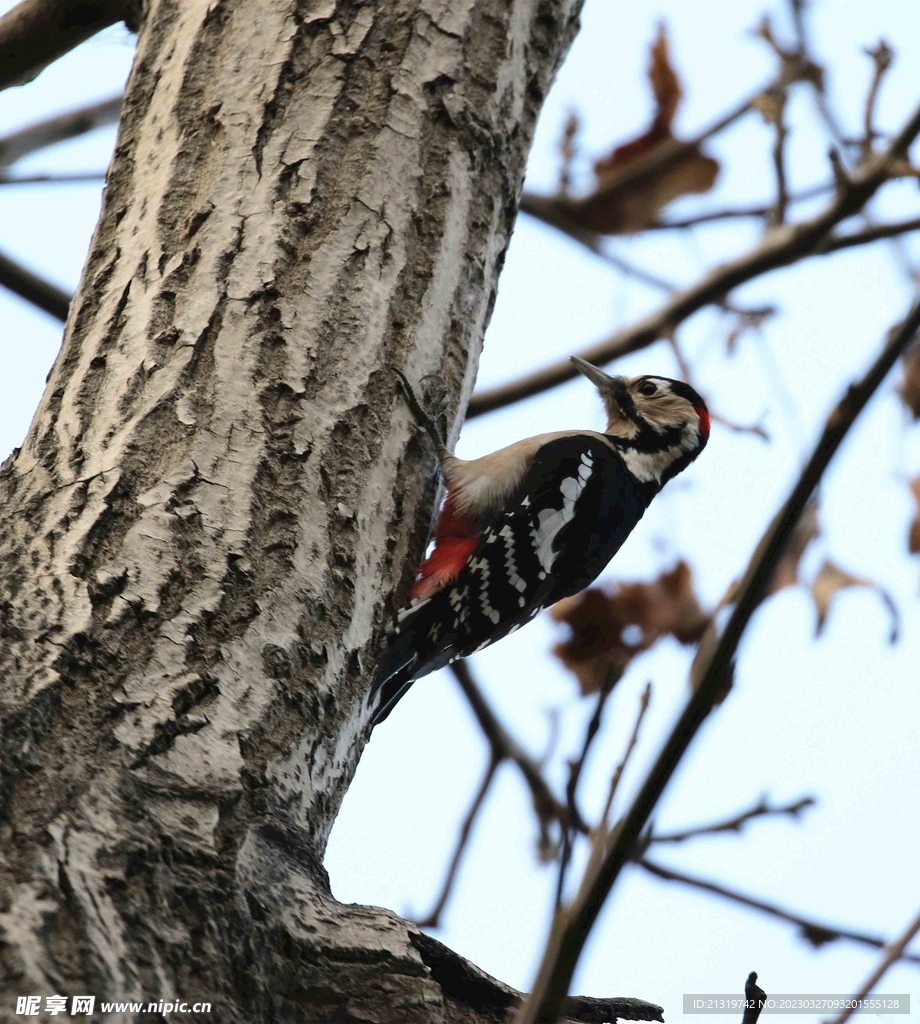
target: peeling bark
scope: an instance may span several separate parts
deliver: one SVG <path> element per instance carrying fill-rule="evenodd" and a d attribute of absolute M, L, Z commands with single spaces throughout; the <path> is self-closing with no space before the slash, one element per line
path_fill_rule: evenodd
<path fill-rule="evenodd" d="M 149 0 L 101 214 L 58 358 L 27 438 L 0 469 L 0 897 L 2 1020 L 20 993 L 95 994 L 102 999 L 211 1001 L 214 1021 L 502 1019 L 515 994 L 490 978 L 470 987 L 471 999 L 445 989 L 431 963 L 462 962 L 389 911 L 335 903 L 322 866 L 326 840 L 368 734 L 364 700 L 392 591 L 405 592 L 405 568 L 421 555 L 434 492 L 433 460 L 395 391 L 387 363 L 444 376 L 451 388 L 454 435 L 471 390 L 540 103 L 576 28 L 579 0 L 408 0 L 374 6 L 352 0 Z M 578 1019 L 613 1019 L 614 1002 L 603 1001 Z"/>

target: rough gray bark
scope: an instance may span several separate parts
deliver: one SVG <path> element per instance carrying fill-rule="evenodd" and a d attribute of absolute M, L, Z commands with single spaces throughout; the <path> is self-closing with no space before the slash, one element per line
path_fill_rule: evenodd
<path fill-rule="evenodd" d="M 539 105 L 575 30 L 578 0 L 411 0 L 374 5 L 348 0 L 152 0 L 147 6 L 102 211 L 61 349 L 27 438 L 0 470 L 0 897 L 2 1017 L 21 993 L 93 994 L 106 999 L 211 1001 L 219 1021 L 458 1019 L 462 997 L 439 983 L 429 940 L 388 910 L 338 905 L 330 895 L 322 863 L 326 840 L 368 734 L 364 700 L 391 594 L 423 547 L 434 489 L 432 458 L 394 389 L 386 363 L 444 375 L 452 389 L 454 433 L 471 389 Z M 511 991 L 490 980 L 470 986 L 467 1020 L 500 1019 Z M 607 1002 L 581 1019 L 613 1019 Z"/>

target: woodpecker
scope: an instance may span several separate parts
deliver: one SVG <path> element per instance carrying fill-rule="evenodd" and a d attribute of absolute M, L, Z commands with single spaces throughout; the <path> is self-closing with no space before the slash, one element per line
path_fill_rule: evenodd
<path fill-rule="evenodd" d="M 417 570 L 408 605 L 400 611 L 370 690 L 374 726 L 384 720 L 414 680 L 492 644 L 529 622 L 544 608 L 589 586 L 609 563 L 665 483 L 689 465 L 706 446 L 711 419 L 704 401 L 688 384 L 660 376 L 613 377 L 574 355 L 571 362 L 597 387 L 609 419 L 604 433 L 578 429 L 536 435 L 474 460 L 461 460 L 447 450 L 430 418 L 426 417 L 405 378 L 400 374 L 413 413 L 434 439 L 447 492 L 434 532 L 434 550 Z"/>

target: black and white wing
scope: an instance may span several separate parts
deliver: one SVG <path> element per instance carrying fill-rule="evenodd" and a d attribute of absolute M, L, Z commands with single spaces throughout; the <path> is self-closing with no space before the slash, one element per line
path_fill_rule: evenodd
<path fill-rule="evenodd" d="M 530 621 L 545 607 L 588 586 L 606 566 L 646 510 L 647 500 L 615 450 L 597 435 L 577 434 L 555 439 L 539 449 L 524 480 L 502 511 L 484 530 L 477 547 L 456 580 L 437 593 L 400 611 L 396 631 L 381 661 L 369 697 L 381 694 L 373 722 L 382 721 L 415 679 L 492 644 Z"/>

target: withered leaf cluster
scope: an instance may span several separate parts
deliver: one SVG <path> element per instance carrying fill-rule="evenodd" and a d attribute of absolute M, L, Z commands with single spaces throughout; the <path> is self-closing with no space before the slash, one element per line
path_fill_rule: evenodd
<path fill-rule="evenodd" d="M 653 646 L 663 636 L 672 635 L 683 644 L 697 643 L 707 626 L 710 617 L 702 610 L 694 593 L 692 571 L 685 561 L 680 561 L 674 568 L 650 583 L 619 583 L 610 591 L 592 588 L 556 604 L 551 611 L 553 619 L 570 627 L 570 638 L 554 646 L 553 652 L 578 679 L 582 693 L 587 695 L 617 680 L 634 657 Z"/>
<path fill-rule="evenodd" d="M 561 200 L 566 217 L 580 227 L 597 234 L 626 234 L 640 231 L 656 221 L 659 213 L 668 203 L 684 195 L 707 192 L 712 188 L 719 170 L 718 162 L 695 148 L 660 167 L 652 167 L 622 188 L 627 172 L 630 176 L 663 147 L 676 143 L 672 130 L 672 122 L 683 93 L 679 79 L 671 64 L 666 31 L 662 23 L 651 49 L 648 73 L 656 107 L 651 126 L 636 138 L 615 147 L 610 154 L 595 163 L 596 187 L 590 195 L 579 200 Z"/>
<path fill-rule="evenodd" d="M 690 687 L 698 686 L 718 643 L 720 633 L 717 612 L 732 605 L 742 583 L 734 581 L 713 611 L 703 610 L 695 593 L 692 570 L 684 560 L 651 582 L 616 583 L 609 589 L 594 587 L 556 604 L 551 611 L 552 617 L 569 628 L 569 637 L 553 647 L 553 652 L 577 678 L 583 696 L 613 685 L 620 678 L 632 660 L 666 636 L 672 636 L 681 643 L 698 645 L 690 674 Z M 867 587 L 876 592 L 891 615 L 890 643 L 896 641 L 899 630 L 898 610 L 891 596 L 877 583 L 846 571 L 827 559 L 809 582 L 801 579 L 800 568 L 803 556 L 813 540 L 820 535 L 817 504 L 810 501 L 790 535 L 764 599 L 785 588 L 806 582 L 817 612 L 816 634 L 822 633 L 833 600 L 844 588 Z M 918 504 L 918 518 L 914 524 L 912 539 L 920 550 L 920 478 L 912 484 Z M 726 678 L 726 695 L 731 687 L 731 671 Z M 759 548 L 752 557 L 752 564 L 759 559 Z"/>

